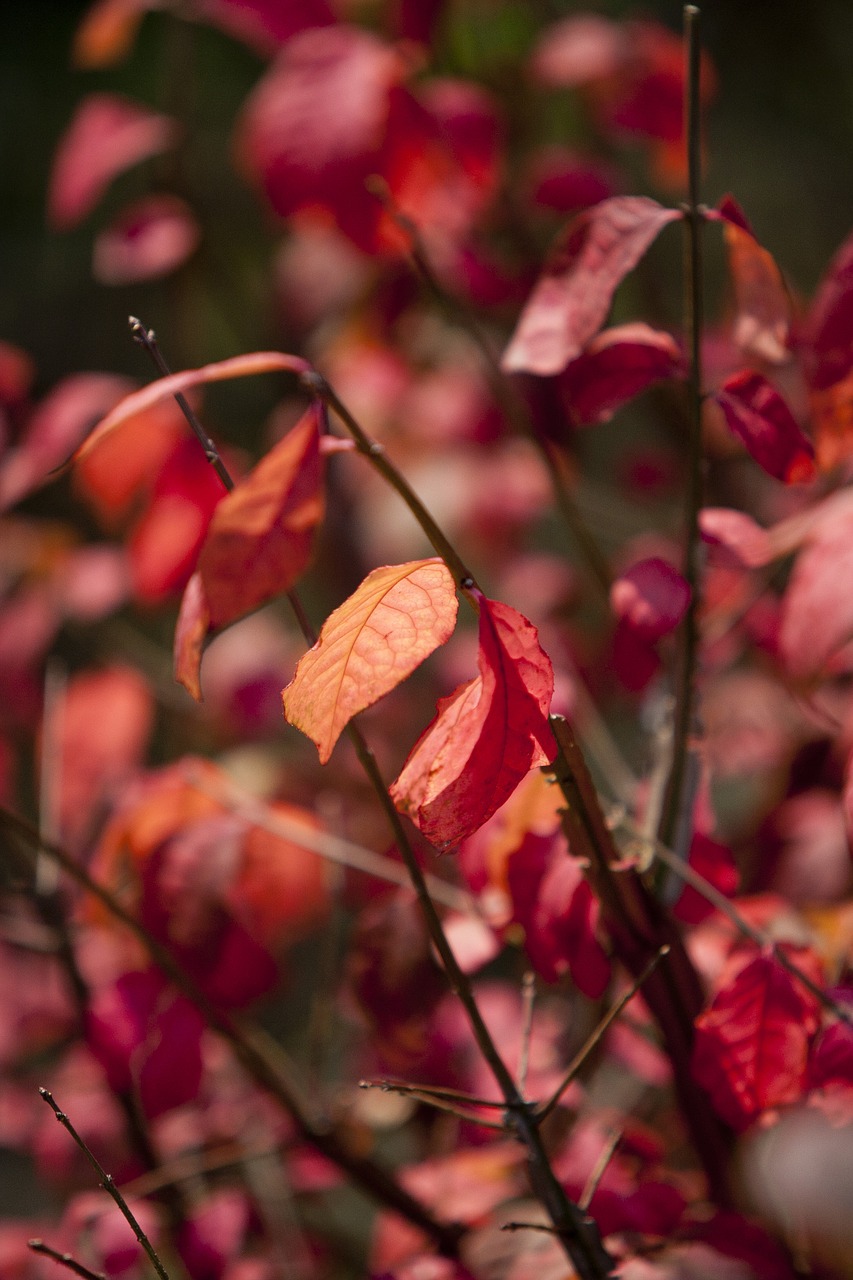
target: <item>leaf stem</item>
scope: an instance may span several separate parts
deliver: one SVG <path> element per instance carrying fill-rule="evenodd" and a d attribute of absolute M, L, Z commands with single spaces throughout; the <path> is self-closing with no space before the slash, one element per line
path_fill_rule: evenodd
<path fill-rule="evenodd" d="M 113 1200 L 133 1231 L 136 1238 L 148 1257 L 161 1280 L 169 1280 L 169 1276 L 148 1237 L 130 1208 L 112 1176 L 106 1172 L 94 1154 L 74 1126 L 67 1114 L 61 1110 L 50 1091 L 40 1087 L 39 1093 L 45 1102 L 51 1107 L 58 1122 L 63 1126 L 86 1157 L 98 1175 L 102 1187 Z"/>
<path fill-rule="evenodd" d="M 685 133 L 688 174 L 688 198 L 685 206 L 684 275 L 685 326 L 689 359 L 688 387 L 689 411 L 688 472 L 685 518 L 683 575 L 690 589 L 690 601 L 681 625 L 670 770 L 665 790 L 658 836 L 665 845 L 678 849 L 688 845 L 692 819 L 686 800 L 687 759 L 695 712 L 695 677 L 699 643 L 698 622 L 700 563 L 699 513 L 702 501 L 702 425 L 703 379 L 702 367 L 703 299 L 702 234 L 705 213 L 700 204 L 701 152 L 701 118 L 700 99 L 701 77 L 700 9 L 688 3 L 683 10 L 686 51 L 685 104 Z"/>

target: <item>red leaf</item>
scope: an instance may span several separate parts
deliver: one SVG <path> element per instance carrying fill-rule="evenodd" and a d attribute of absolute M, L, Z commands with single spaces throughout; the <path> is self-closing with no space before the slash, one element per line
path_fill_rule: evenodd
<path fill-rule="evenodd" d="M 728 897 L 734 897 L 738 887 L 740 878 L 730 848 L 700 832 L 695 832 L 691 842 L 688 860 L 689 866 L 704 877 L 715 888 Z M 682 923 L 690 925 L 698 924 L 716 909 L 693 885 L 685 883 L 672 912 Z"/>
<path fill-rule="evenodd" d="M 186 202 L 173 195 L 149 195 L 125 207 L 114 221 L 97 236 L 93 252 L 93 275 L 101 284 L 114 285 L 162 278 L 184 263 L 196 249 L 201 234 L 198 223 Z"/>
<path fill-rule="evenodd" d="M 477 830 L 509 797 L 529 770 L 552 760 L 554 748 L 548 717 L 553 689 L 553 672 L 550 661 L 539 645 L 537 630 L 525 618 L 508 606 L 480 597 L 478 676 L 438 703 L 438 714 L 413 749 L 391 791 L 398 808 L 407 814 L 431 842 L 440 847 L 455 845 Z"/>
<path fill-rule="evenodd" d="M 322 465 L 319 448 L 321 409 L 313 403 L 299 422 L 215 508 L 198 561 L 198 571 L 189 582 L 181 608 L 175 642 L 176 677 L 197 700 L 200 696 L 198 672 L 203 641 L 208 630 L 219 630 L 290 589 L 299 578 L 310 560 L 314 530 L 323 516 Z"/>
<path fill-rule="evenodd" d="M 372 570 L 350 598 L 331 614 L 322 628 L 317 642 L 300 660 L 293 679 L 283 692 L 285 718 L 316 742 L 321 763 L 327 762 L 342 730 L 350 719 L 400 684 L 415 668 L 453 633 L 458 605 L 452 575 L 440 560 L 434 558 Z"/>
<path fill-rule="evenodd" d="M 820 1023 L 820 1004 L 814 996 L 784 968 L 772 953 L 761 953 L 745 964 L 727 986 L 717 993 L 709 1009 L 697 1019 L 693 1068 L 697 1079 L 707 1089 L 720 1115 L 738 1130 L 746 1129 L 763 1111 L 797 1101 L 805 1088 L 809 1045 Z M 816 965 L 809 953 L 797 949 L 796 958 L 811 972 Z"/>
<path fill-rule="evenodd" d="M 810 440 L 803 434 L 782 397 L 760 373 L 752 370 L 743 370 L 728 378 L 714 397 L 722 410 L 729 428 L 743 442 L 751 456 L 771 475 L 787 483 L 800 483 L 812 479 L 815 473 L 813 447 Z"/>
<path fill-rule="evenodd" d="M 647 642 L 653 642 L 672 632 L 678 625 L 686 612 L 690 598 L 690 588 L 680 573 L 669 563 L 657 556 L 637 562 L 614 582 L 610 594 L 611 604 L 617 616 L 628 624 L 638 637 Z"/>
<path fill-rule="evenodd" d="M 560 388 L 573 422 L 579 426 L 609 420 L 617 409 L 652 384 L 668 378 L 683 378 L 685 373 L 683 356 L 676 342 L 669 334 L 654 330 L 642 322 L 609 328 L 593 338 L 578 358 L 569 363 L 560 379 Z"/>
<path fill-rule="evenodd" d="M 132 384 L 128 379 L 113 374 L 74 374 L 57 384 L 35 409 L 30 419 L 21 443 L 6 454 L 0 466 L 0 509 L 7 509 L 49 478 L 51 472 L 65 462 L 87 432 L 122 396 L 126 396 Z"/>
<path fill-rule="evenodd" d="M 802 337 L 802 354 L 806 374 L 812 390 L 823 390 L 845 379 L 853 363 L 853 233 L 845 241 L 834 256 L 814 298 Z"/>
<path fill-rule="evenodd" d="M 171 147 L 177 139 L 177 125 L 171 119 L 123 98 L 110 94 L 92 94 L 83 101 L 60 141 L 54 161 L 48 196 L 48 220 L 54 229 L 65 230 L 75 226 L 94 208 L 113 179 L 125 170 Z"/>
<path fill-rule="evenodd" d="M 326 0 L 194 0 L 200 18 L 246 44 L 262 55 L 270 55 L 297 34 L 307 28 L 328 25 L 336 20 L 334 10 Z"/>
<path fill-rule="evenodd" d="M 571 222 L 554 249 L 542 275 L 524 309 L 502 362 L 506 371 L 525 371 L 543 375 L 556 374 L 580 355 L 583 347 L 605 322 L 616 287 L 641 258 L 665 225 L 682 217 L 679 211 L 665 208 L 647 197 L 613 197 L 582 213 Z"/>
<path fill-rule="evenodd" d="M 610 961 L 596 933 L 599 913 L 598 903 L 582 873 L 579 861 L 562 852 L 552 863 L 541 883 L 536 906 L 526 939 L 526 946 L 534 967 L 546 981 L 554 982 L 568 969 L 576 987 L 590 999 L 599 1000 L 609 985 L 611 970 Z"/>
<path fill-rule="evenodd" d="M 86 456 L 98 443 L 131 418 L 149 409 L 158 402 L 203 384 L 272 372 L 290 372 L 298 375 L 310 372 L 311 365 L 302 358 L 277 352 L 267 351 L 247 354 L 178 373 L 159 379 L 128 395 L 102 420 L 86 439 L 74 455 L 74 462 Z"/>
<path fill-rule="evenodd" d="M 718 214 L 722 222 L 729 267 L 733 282 L 737 312 L 734 327 L 734 342 L 748 355 L 774 363 L 783 363 L 789 359 L 788 339 L 790 324 L 790 299 L 779 268 L 771 254 L 757 242 L 741 210 L 730 195 L 719 203 Z"/>

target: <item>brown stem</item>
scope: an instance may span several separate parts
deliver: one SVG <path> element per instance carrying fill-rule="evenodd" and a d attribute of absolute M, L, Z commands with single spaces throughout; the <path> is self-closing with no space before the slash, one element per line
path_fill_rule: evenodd
<path fill-rule="evenodd" d="M 103 1272 L 95 1272 L 74 1258 L 70 1253 L 57 1251 L 40 1239 L 35 1238 L 28 1241 L 28 1248 L 33 1252 L 50 1258 L 66 1268 L 83 1280 L 108 1280 Z"/>
<path fill-rule="evenodd" d="M 49 855 L 77 884 L 94 897 L 142 943 L 152 960 L 198 1009 L 211 1029 L 224 1038 L 253 1080 L 289 1113 L 301 1137 L 345 1172 L 368 1194 L 424 1231 L 447 1256 L 456 1256 L 463 1229 L 460 1225 L 439 1223 L 418 1200 L 409 1194 L 389 1173 L 353 1149 L 346 1138 L 313 1115 L 309 1103 L 300 1096 L 282 1051 L 212 1004 L 164 946 L 63 848 L 41 839 L 36 828 L 0 806 L 0 822 L 9 847 L 22 852 L 32 865 L 40 852 Z"/>
<path fill-rule="evenodd" d="M 695 678 L 698 649 L 698 617 L 700 574 L 700 543 L 698 523 L 702 500 L 702 356 L 703 314 L 702 235 L 704 216 L 700 203 L 701 148 L 701 122 L 700 99 L 701 51 L 699 38 L 700 10 L 690 3 L 683 8 L 686 48 L 685 129 L 688 170 L 688 199 L 684 208 L 685 244 L 684 292 L 686 332 L 689 358 L 688 388 L 689 408 L 688 483 L 687 488 L 683 574 L 690 589 L 689 604 L 680 628 L 677 680 L 671 758 L 658 833 L 662 843 L 680 850 L 688 846 L 693 819 L 687 785 L 689 744 L 695 712 Z"/>

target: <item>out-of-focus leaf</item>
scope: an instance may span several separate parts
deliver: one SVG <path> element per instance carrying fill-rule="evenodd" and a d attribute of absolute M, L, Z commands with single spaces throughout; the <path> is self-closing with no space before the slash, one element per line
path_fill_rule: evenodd
<path fill-rule="evenodd" d="M 788 673 L 795 678 L 807 680 L 828 672 L 839 659 L 843 659 L 843 650 L 853 638 L 853 595 L 841 587 L 853 572 L 853 507 L 848 490 L 843 492 L 814 509 L 805 542 L 796 559 L 783 596 L 779 641 L 780 651 Z"/>
<path fill-rule="evenodd" d="M 155 0 L 95 0 L 84 16 L 75 33 L 72 49 L 72 61 L 74 66 L 86 70 L 112 66 L 122 61 L 130 52 L 145 12 L 152 8 Z"/>
<path fill-rule="evenodd" d="M 560 389 L 574 424 L 583 425 L 609 420 L 617 409 L 648 387 L 659 381 L 670 378 L 684 378 L 686 365 L 680 347 L 668 333 L 656 331 L 641 322 L 610 328 L 595 336 L 579 356 L 568 364 L 560 379 Z"/>
<path fill-rule="evenodd" d="M 798 1101 L 805 1088 L 809 1046 L 820 1024 L 820 1005 L 816 998 L 787 971 L 771 951 L 748 960 L 729 983 L 718 991 L 708 1010 L 697 1019 L 693 1067 L 697 1079 L 708 1091 L 720 1115 L 739 1131 L 748 1127 L 764 1111 Z M 822 984 L 821 965 L 812 952 L 791 948 L 798 963 Z"/>
<path fill-rule="evenodd" d="M 72 375 L 62 380 L 38 405 L 31 416 L 20 444 L 6 453 L 0 465 L 0 509 L 8 508 L 46 481 L 52 471 L 64 462 L 95 423 L 129 392 L 132 385 L 130 380 L 116 375 L 92 373 Z"/>
<path fill-rule="evenodd" d="M 813 445 L 801 430 L 784 400 L 763 375 L 747 368 L 727 378 L 714 397 L 722 411 L 729 429 L 742 441 L 750 454 L 766 472 L 786 483 L 802 483 L 811 480 L 815 473 Z"/>
<path fill-rule="evenodd" d="M 440 560 L 434 558 L 374 569 L 349 599 L 331 614 L 322 628 L 317 642 L 300 661 L 293 679 L 282 694 L 286 719 L 317 743 L 320 761 L 326 763 L 342 730 L 352 717 L 398 686 L 415 668 L 453 633 L 458 605 L 452 575 Z"/>
<path fill-rule="evenodd" d="M 198 560 L 198 570 L 188 583 L 179 618 L 175 644 L 175 676 L 195 698 L 200 697 L 199 670 L 202 643 L 208 630 L 219 630 L 291 588 L 300 577 L 310 558 L 314 531 L 323 516 L 322 463 L 319 448 L 320 408 L 314 403 L 299 422 L 216 507 Z"/>
<path fill-rule="evenodd" d="M 728 897 L 733 897 L 738 889 L 740 877 L 730 849 L 721 843 L 698 831 L 693 834 L 688 857 L 688 863 L 691 869 L 703 876 L 713 887 Z M 673 908 L 673 912 L 677 919 L 688 925 L 698 924 L 716 909 L 693 885 L 685 883 Z"/>
<path fill-rule="evenodd" d="M 770 534 L 747 514 L 734 509 L 720 508 L 703 508 L 699 516 L 699 526 L 702 539 L 713 547 L 720 547 L 732 555 L 738 563 L 750 568 L 758 568 L 770 563 L 777 555 Z"/>
<path fill-rule="evenodd" d="M 300 375 L 311 371 L 311 365 L 302 358 L 278 352 L 267 351 L 251 353 L 203 366 L 197 369 L 179 372 L 157 380 L 124 398 L 97 426 L 73 456 L 75 461 L 85 456 L 103 440 L 129 419 L 147 410 L 160 401 L 204 384 L 273 372 L 287 372 Z"/>
<path fill-rule="evenodd" d="M 523 311 L 501 364 L 508 371 L 525 371 L 542 375 L 557 374 L 580 355 L 583 347 L 605 322 L 616 287 L 642 257 L 664 226 L 682 217 L 678 210 L 668 209 L 646 197 L 613 197 L 574 218 L 558 241 Z"/>
<path fill-rule="evenodd" d="M 653 642 L 672 632 L 683 618 L 690 600 L 690 589 L 682 575 L 670 564 L 659 557 L 651 557 L 634 564 L 614 582 L 610 594 L 611 604 L 617 616 L 629 625 L 642 641 Z"/>
<path fill-rule="evenodd" d="M 723 232 L 734 290 L 736 309 L 733 337 L 736 344 L 748 355 L 774 363 L 785 363 L 790 357 L 788 342 L 791 308 L 790 299 L 779 268 L 771 254 L 757 242 L 741 210 L 731 196 L 725 196 L 719 205 L 717 212 L 723 224 Z"/>
<path fill-rule="evenodd" d="M 391 790 L 397 807 L 408 815 L 430 841 L 440 847 L 456 845 L 479 828 L 506 801 L 529 770 L 553 759 L 554 745 L 548 719 L 553 688 L 553 669 L 532 624 L 509 606 L 480 597 L 478 676 L 438 703 L 438 714 L 417 743 Z"/>
<path fill-rule="evenodd" d="M 98 235 L 93 248 L 93 276 L 103 285 L 116 285 L 162 278 L 181 266 L 194 252 L 200 240 L 200 228 L 189 206 L 177 196 L 155 194 L 143 198 L 124 208 L 113 222 Z"/>
<path fill-rule="evenodd" d="M 96 92 L 84 99 L 62 137 L 55 155 L 48 193 L 48 221 L 56 230 L 66 230 L 80 223 L 96 205 L 114 178 L 140 162 L 166 150 L 177 142 L 178 128 L 173 120 L 117 95 Z"/>

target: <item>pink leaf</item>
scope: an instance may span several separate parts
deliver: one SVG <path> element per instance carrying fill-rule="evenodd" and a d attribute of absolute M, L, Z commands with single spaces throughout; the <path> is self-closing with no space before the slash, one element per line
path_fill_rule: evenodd
<path fill-rule="evenodd" d="M 48 221 L 56 230 L 66 230 L 78 224 L 95 207 L 113 179 L 127 169 L 171 147 L 177 139 L 177 125 L 169 118 L 116 95 L 98 93 L 88 96 L 80 106 L 60 141 L 54 161 L 48 196 Z"/>
<path fill-rule="evenodd" d="M 349 720 L 401 683 L 422 661 L 452 635 L 458 606 L 452 574 L 440 560 L 435 558 L 374 569 L 349 599 L 331 614 L 321 630 L 317 643 L 300 660 L 293 679 L 283 692 L 285 718 L 316 742 L 321 763 L 328 761 L 338 737 Z"/>
<path fill-rule="evenodd" d="M 162 278 L 184 263 L 196 249 L 201 234 L 198 223 L 186 202 L 172 195 L 151 195 L 126 206 L 119 215 L 96 239 L 93 252 L 93 275 L 101 284 L 112 285 Z"/>
<path fill-rule="evenodd" d="M 811 480 L 815 473 L 813 445 L 800 429 L 784 400 L 762 374 L 752 370 L 743 370 L 728 378 L 714 397 L 723 412 L 728 428 L 743 442 L 751 456 L 769 474 L 787 483 L 797 483 Z"/>
<path fill-rule="evenodd" d="M 745 964 L 727 986 L 717 993 L 709 1009 L 697 1019 L 694 1064 L 695 1077 L 707 1088 L 718 1112 L 739 1131 L 748 1127 L 763 1111 L 798 1101 L 805 1087 L 809 1045 L 820 1023 L 820 1005 L 816 998 L 784 968 L 772 953 L 761 953 Z M 819 965 L 810 953 L 800 950 L 795 957 L 811 973 L 816 969 L 820 981 Z"/>
<path fill-rule="evenodd" d="M 611 604 L 617 616 L 629 624 L 639 638 L 648 642 L 653 642 L 672 632 L 679 624 L 689 604 L 690 590 L 686 581 L 674 567 L 659 557 L 653 557 L 636 563 L 614 583 L 610 594 Z"/>
<path fill-rule="evenodd" d="M 667 209 L 647 197 L 613 197 L 582 213 L 571 222 L 554 249 L 544 271 L 524 309 L 502 362 L 506 371 L 525 371 L 542 375 L 556 374 L 580 354 L 583 347 L 606 320 L 615 290 L 624 277 L 631 271 L 663 228 L 683 215 L 677 210 Z"/>
<path fill-rule="evenodd" d="M 289 372 L 297 375 L 310 372 L 311 364 L 299 357 L 271 351 L 247 354 L 164 377 L 127 396 L 105 417 L 85 440 L 74 456 L 75 461 L 86 456 L 99 442 L 128 420 L 160 401 L 203 384 L 272 372 Z"/>
<path fill-rule="evenodd" d="M 727 196 L 720 202 L 718 214 L 724 225 L 723 231 L 734 288 L 736 307 L 734 341 L 746 354 L 775 363 L 783 363 L 789 359 L 788 339 L 790 324 L 790 299 L 779 268 L 771 254 L 757 242 L 742 212 L 732 197 Z"/>
<path fill-rule="evenodd" d="M 848 499 L 850 492 L 843 492 L 824 504 L 823 518 L 808 531 L 806 543 L 797 557 L 783 597 L 779 641 L 780 652 L 789 673 L 796 679 L 809 679 L 820 675 L 853 639 L 853 594 L 842 588 L 853 573 L 853 506 Z"/>
<path fill-rule="evenodd" d="M 678 344 L 669 334 L 654 330 L 641 322 L 607 329 L 594 337 L 579 356 L 568 364 L 560 381 L 560 388 L 573 421 L 578 425 L 607 421 L 619 407 L 654 383 L 669 378 L 683 378 L 685 374 L 684 360 Z"/>
<path fill-rule="evenodd" d="M 128 379 L 113 374 L 75 374 L 62 380 L 35 409 L 28 423 L 21 443 L 6 454 L 0 464 L 0 509 L 5 509 L 17 502 L 48 479 L 52 471 L 64 463 L 97 421 L 125 396 L 133 385 Z"/>
<path fill-rule="evenodd" d="M 733 509 L 717 508 L 704 508 L 699 514 L 699 526 L 702 539 L 713 546 L 722 547 L 733 556 L 736 562 L 750 568 L 758 568 L 770 563 L 777 555 L 770 534 L 745 513 Z"/>
<path fill-rule="evenodd" d="M 429 840 L 440 847 L 457 844 L 478 829 L 506 801 L 529 770 L 551 760 L 554 748 L 548 717 L 553 689 L 553 671 L 532 624 L 509 606 L 480 597 L 479 676 L 439 702 L 437 716 L 415 746 L 391 791 L 397 807 L 411 818 Z"/>

